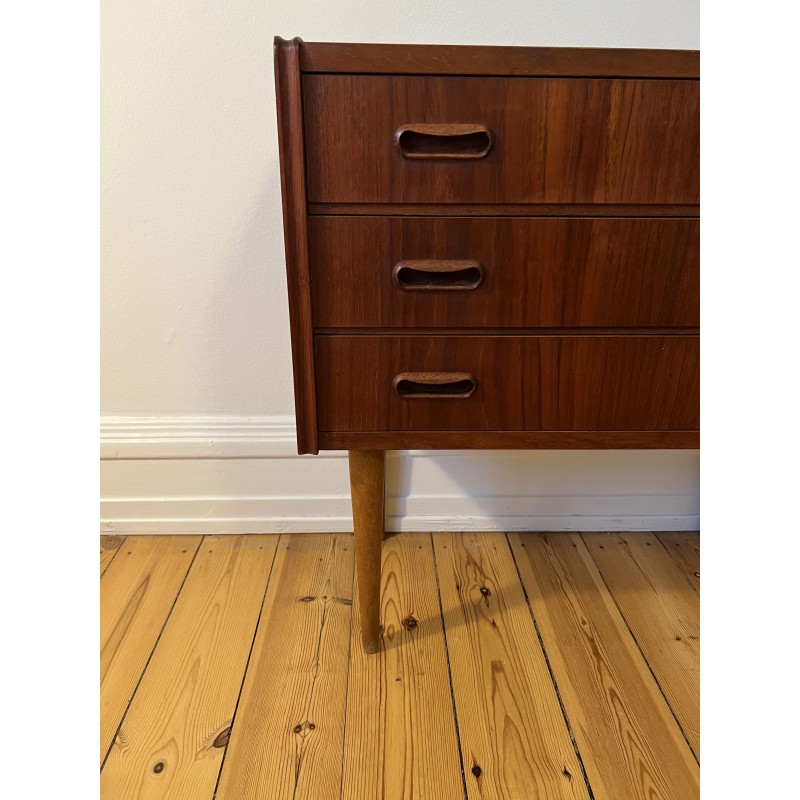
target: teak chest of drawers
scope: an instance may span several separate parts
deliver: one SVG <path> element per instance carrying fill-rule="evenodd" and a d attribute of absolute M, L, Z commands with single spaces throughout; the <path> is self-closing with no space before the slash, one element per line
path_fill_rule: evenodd
<path fill-rule="evenodd" d="M 363 646 L 372 653 L 379 645 L 380 546 L 383 535 L 383 461 L 386 448 L 695 448 L 699 442 L 699 53 L 692 51 L 622 50 L 305 43 L 275 38 L 275 59 L 281 172 L 299 453 L 349 449 Z"/>

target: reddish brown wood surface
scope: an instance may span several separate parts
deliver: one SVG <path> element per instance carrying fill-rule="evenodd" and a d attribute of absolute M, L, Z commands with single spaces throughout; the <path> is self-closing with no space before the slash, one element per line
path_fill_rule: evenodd
<path fill-rule="evenodd" d="M 469 259 L 406 259 L 396 263 L 392 270 L 392 278 L 395 289 L 406 292 L 411 291 L 471 291 L 477 289 L 483 279 L 484 269 L 479 262 Z"/>
<path fill-rule="evenodd" d="M 316 74 L 303 76 L 308 196 L 312 202 L 632 203 L 693 204 L 699 203 L 699 82 L 681 80 L 631 80 L 381 76 Z M 418 124 L 482 124 L 492 131 L 495 141 L 490 154 L 478 160 L 407 160 L 395 153 L 394 135 L 403 125 Z"/>
<path fill-rule="evenodd" d="M 457 124 L 423 124 L 406 124 L 399 127 L 395 133 L 394 141 L 400 156 L 407 159 L 483 159 L 492 149 L 494 138 L 492 132 L 483 125 Z"/>
<path fill-rule="evenodd" d="M 276 69 L 299 445 L 300 453 L 323 448 L 370 449 L 464 447 L 694 447 L 698 446 L 699 53 L 687 51 L 334 44 L 276 41 Z M 413 385 L 398 393 L 391 385 L 400 373 L 475 374 L 476 388 L 457 397 L 400 397 L 422 393 Z"/>
<path fill-rule="evenodd" d="M 699 427 L 699 338 L 690 336 L 625 337 L 621 336 L 569 337 L 465 337 L 317 336 L 316 345 L 320 430 L 423 430 L 683 430 Z M 403 399 L 393 390 L 393 379 L 402 372 L 464 372 L 475 376 L 478 388 L 465 398 Z"/>
<path fill-rule="evenodd" d="M 317 427 L 314 376 L 313 330 L 311 314 L 310 275 L 308 260 L 308 247 L 305 164 L 303 134 L 299 39 L 289 42 L 276 37 L 274 44 L 274 58 L 280 163 L 287 279 L 290 316 L 298 453 L 317 453 Z"/>
<path fill-rule="evenodd" d="M 365 431 L 319 432 L 320 448 L 326 450 L 340 450 L 357 448 L 382 450 L 393 449 L 674 449 L 699 449 L 700 435 L 698 430 L 676 431 L 509 431 Z"/>
<path fill-rule="evenodd" d="M 646 77 L 699 78 L 699 52 L 690 50 L 623 49 L 437 45 L 357 43 L 302 42 L 301 47 L 301 66 L 305 72 L 320 72 L 424 74 L 470 74 L 477 75 Z"/>
<path fill-rule="evenodd" d="M 522 336 L 527 335 L 564 337 L 571 336 L 623 335 L 627 336 L 690 335 L 695 336 L 699 334 L 699 326 L 681 327 L 564 327 L 520 328 L 474 327 L 470 328 L 460 327 L 419 327 L 390 329 L 384 328 L 354 328 L 350 327 L 336 328 L 321 327 L 316 329 L 316 335 L 390 335 L 394 337 L 411 336 Z"/>
<path fill-rule="evenodd" d="M 374 327 L 699 326 L 699 219 L 611 219 L 318 217 L 309 219 L 314 325 L 324 327 Z M 392 277 L 398 263 L 477 262 L 483 274 L 478 287 L 465 291 L 404 291 Z"/>
<path fill-rule="evenodd" d="M 422 204 L 418 203 L 309 203 L 309 215 L 322 215 L 417 216 L 423 215 L 444 216 L 483 216 L 490 217 L 513 216 L 562 217 L 698 217 L 700 210 L 699 204 L 678 205 L 644 204 L 521 204 L 497 203 L 493 204 L 435 203 Z"/>

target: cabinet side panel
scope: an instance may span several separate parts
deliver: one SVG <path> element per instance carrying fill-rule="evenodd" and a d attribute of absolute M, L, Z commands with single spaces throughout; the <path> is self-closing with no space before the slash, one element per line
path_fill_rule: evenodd
<path fill-rule="evenodd" d="M 298 453 L 318 453 L 314 369 L 313 330 L 311 310 L 311 288 L 308 253 L 307 208 L 305 181 L 305 162 L 303 132 L 303 111 L 300 64 L 300 39 L 295 39 L 290 42 L 276 36 L 274 45 L 275 77 L 283 216 L 292 349 Z"/>

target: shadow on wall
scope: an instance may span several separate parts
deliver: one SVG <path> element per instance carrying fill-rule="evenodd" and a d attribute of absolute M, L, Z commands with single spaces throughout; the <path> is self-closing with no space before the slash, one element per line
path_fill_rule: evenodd
<path fill-rule="evenodd" d="M 515 450 L 511 451 L 455 451 L 392 453 L 387 460 L 386 498 L 387 530 L 476 529 L 476 520 L 483 520 L 485 530 L 692 530 L 699 528 L 699 450 L 645 450 L 549 451 Z"/>
<path fill-rule="evenodd" d="M 268 414 L 280 409 L 286 414 L 287 398 L 293 397 L 291 351 L 282 226 L 279 167 L 276 154 L 270 162 L 259 192 L 241 225 L 232 225 L 229 244 L 214 273 L 213 283 L 209 287 L 202 325 L 198 331 L 198 363 L 206 371 L 205 380 L 209 399 L 219 403 L 211 407 L 225 408 L 232 398 L 247 398 L 249 406 L 240 410 L 245 414 Z"/>

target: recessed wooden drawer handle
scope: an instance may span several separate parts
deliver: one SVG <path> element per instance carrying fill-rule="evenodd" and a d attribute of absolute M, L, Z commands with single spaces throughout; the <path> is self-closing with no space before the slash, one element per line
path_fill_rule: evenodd
<path fill-rule="evenodd" d="M 396 376 L 393 383 L 396 392 L 402 399 L 429 399 L 433 398 L 450 399 L 461 399 L 470 397 L 477 387 L 477 379 L 469 373 L 456 372 L 448 373 L 425 372 L 423 373 L 401 373 Z"/>
<path fill-rule="evenodd" d="M 392 273 L 395 284 L 403 291 L 454 291 L 475 290 L 483 280 L 483 267 L 479 262 L 472 260 L 404 260 L 396 264 Z"/>
<path fill-rule="evenodd" d="M 491 151 L 494 141 L 493 133 L 484 126 L 472 124 L 428 124 L 418 123 L 402 125 L 395 133 L 395 143 L 402 157 L 408 159 L 483 159 Z"/>

